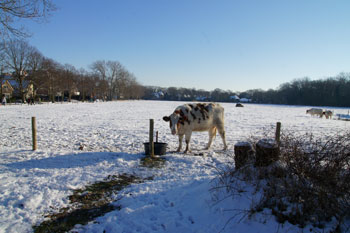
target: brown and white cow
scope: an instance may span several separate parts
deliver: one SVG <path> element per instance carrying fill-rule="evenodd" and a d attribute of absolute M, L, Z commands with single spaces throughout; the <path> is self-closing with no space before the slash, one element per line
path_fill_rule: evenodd
<path fill-rule="evenodd" d="M 179 145 L 177 150 L 178 152 L 181 150 L 183 137 L 185 135 L 186 146 L 185 153 L 191 150 L 190 149 L 189 145 L 191 137 L 193 131 L 208 131 L 209 135 L 209 140 L 206 149 L 209 149 L 211 145 L 213 137 L 216 135 L 216 130 L 218 130 L 221 137 L 223 141 L 225 151 L 227 147 L 225 136 L 224 123 L 224 108 L 218 104 L 210 103 L 194 103 L 192 104 L 185 104 L 177 107 L 173 113 L 169 116 L 164 116 L 163 120 L 170 123 L 171 134 L 179 136 Z"/>
<path fill-rule="evenodd" d="M 323 115 L 325 115 L 326 119 L 330 119 L 328 118 L 332 119 L 333 113 L 331 110 L 327 110 L 323 112 Z"/>

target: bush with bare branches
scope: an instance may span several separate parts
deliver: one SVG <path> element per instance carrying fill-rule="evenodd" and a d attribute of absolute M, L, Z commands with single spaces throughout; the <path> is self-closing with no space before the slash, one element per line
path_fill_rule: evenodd
<path fill-rule="evenodd" d="M 232 168 L 220 172 L 220 178 L 213 189 L 217 191 L 224 186 L 227 193 L 234 198 L 248 192 L 252 195 L 252 203 L 245 217 L 267 209 L 275 216 L 277 221 L 282 224 L 288 222 L 303 228 L 307 226 L 322 230 L 326 226 L 334 232 L 348 232 L 350 215 L 350 131 L 343 134 L 325 136 L 321 138 L 315 138 L 312 134 L 298 135 L 290 133 L 281 135 L 280 152 L 280 160 L 267 167 L 254 167 L 254 158 L 238 169 Z M 255 146 L 257 141 L 255 137 L 251 142 Z"/>

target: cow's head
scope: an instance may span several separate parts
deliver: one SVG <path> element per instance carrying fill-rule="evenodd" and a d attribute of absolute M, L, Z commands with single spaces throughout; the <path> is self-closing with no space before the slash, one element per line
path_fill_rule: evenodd
<path fill-rule="evenodd" d="M 169 122 L 170 127 L 172 135 L 176 135 L 178 130 L 178 125 L 180 117 L 179 114 L 175 113 L 174 113 L 169 116 L 164 116 L 163 119 L 164 121 Z"/>

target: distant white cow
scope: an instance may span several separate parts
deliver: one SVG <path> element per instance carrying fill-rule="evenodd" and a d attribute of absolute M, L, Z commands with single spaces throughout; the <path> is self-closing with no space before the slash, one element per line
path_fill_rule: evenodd
<path fill-rule="evenodd" d="M 317 108 L 312 108 L 307 110 L 306 109 L 306 113 L 311 115 L 312 116 L 316 115 L 320 117 L 321 119 L 323 115 L 323 109 Z"/>
<path fill-rule="evenodd" d="M 326 118 L 327 119 L 332 119 L 333 113 L 331 110 L 327 110 L 323 112 L 323 114 Z"/>
<path fill-rule="evenodd" d="M 185 153 L 190 151 L 189 142 L 190 144 L 191 135 L 193 131 L 209 131 L 209 141 L 207 145 L 206 149 L 209 149 L 211 145 L 213 137 L 216 135 L 216 130 L 218 130 L 221 137 L 223 141 L 225 151 L 227 148 L 224 127 L 224 108 L 218 104 L 210 103 L 199 103 L 197 104 L 185 104 L 177 107 L 173 113 L 169 116 L 164 116 L 163 120 L 170 123 L 171 134 L 179 136 L 179 145 L 177 150 L 178 152 L 181 150 L 183 137 L 185 135 L 186 146 Z"/>

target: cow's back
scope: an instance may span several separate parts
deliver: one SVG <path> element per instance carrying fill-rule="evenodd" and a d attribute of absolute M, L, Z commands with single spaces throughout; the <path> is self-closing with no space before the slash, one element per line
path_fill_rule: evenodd
<path fill-rule="evenodd" d="M 317 108 L 312 108 L 306 111 L 306 112 L 312 115 L 320 115 L 320 117 L 323 113 L 323 109 Z"/>
<path fill-rule="evenodd" d="M 187 116 L 189 120 L 188 123 L 183 126 L 185 129 L 195 131 L 207 131 L 212 128 L 214 127 L 223 126 L 224 116 L 224 108 L 219 105 L 220 104 L 208 103 L 200 103 L 196 104 L 189 104 L 185 105 L 186 110 L 184 111 L 189 113 L 188 114 Z"/>

